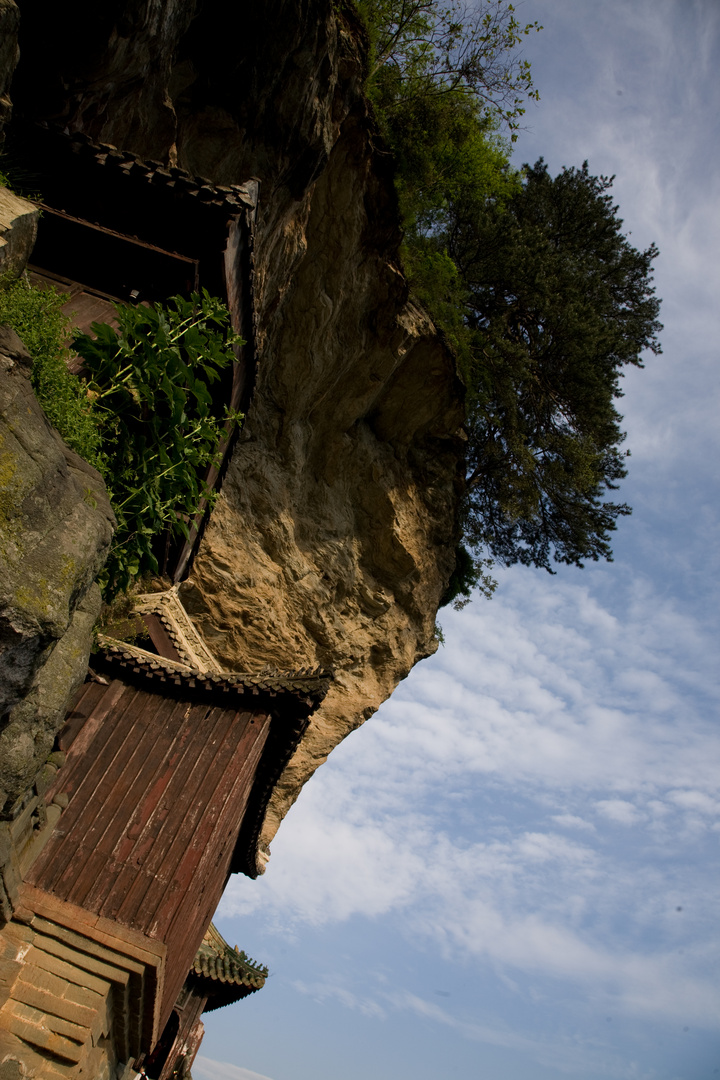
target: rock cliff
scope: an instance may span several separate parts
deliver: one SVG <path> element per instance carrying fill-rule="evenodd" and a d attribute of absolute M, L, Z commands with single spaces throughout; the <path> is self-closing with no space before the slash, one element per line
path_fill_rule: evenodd
<path fill-rule="evenodd" d="M 225 5 L 219 0 L 111 0 L 100 7 L 86 0 L 63 9 L 44 0 L 21 0 L 21 61 L 13 88 L 14 108 L 27 117 L 53 119 L 142 156 L 173 163 L 222 185 L 258 177 L 260 193 L 255 250 L 255 297 L 259 367 L 252 404 L 192 573 L 182 588 L 183 601 L 222 663 L 235 668 L 326 666 L 336 671 L 333 687 L 276 791 L 265 822 L 263 842 L 266 846 L 301 787 L 336 744 L 374 712 L 417 661 L 435 651 L 434 622 L 438 603 L 452 570 L 461 455 L 462 391 L 451 359 L 426 316 L 411 303 L 399 260 L 400 233 L 390 157 L 379 139 L 362 90 L 365 44 L 362 27 L 328 0 L 271 0 L 261 5 Z"/>
<path fill-rule="evenodd" d="M 114 521 L 100 475 L 65 445 L 45 417 L 30 386 L 30 357 L 13 331 L 0 326 L 0 807 L 15 798 L 32 782 L 51 751 L 56 731 L 63 721 L 70 696 L 83 681 L 87 668 L 92 628 L 100 609 L 99 589 L 93 583 L 107 556 Z"/>

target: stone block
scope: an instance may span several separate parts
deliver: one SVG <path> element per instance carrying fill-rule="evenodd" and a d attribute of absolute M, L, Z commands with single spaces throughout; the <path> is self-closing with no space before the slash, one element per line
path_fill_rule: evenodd
<path fill-rule="evenodd" d="M 36 240 L 39 215 L 39 209 L 32 203 L 14 194 L 5 188 L 0 186 L 0 277 L 17 278 L 24 272 Z"/>
<path fill-rule="evenodd" d="M 27 959 L 33 966 L 53 973 L 71 983 L 84 987 L 102 996 L 106 996 L 111 991 L 111 982 L 98 978 L 89 971 L 55 955 L 36 946 L 29 953 Z"/>
<path fill-rule="evenodd" d="M 84 986 L 66 982 L 63 996 L 68 1000 L 74 1003 L 95 1011 L 99 1010 L 104 1004 L 105 996 L 97 993 L 89 989 Z"/>
<path fill-rule="evenodd" d="M 32 963 L 26 962 L 20 965 L 19 977 L 22 982 L 59 998 L 63 997 L 69 985 L 66 980 L 47 970 L 35 967 Z"/>
<path fill-rule="evenodd" d="M 70 1021 L 82 1027 L 92 1030 L 97 1022 L 97 1012 L 63 997 L 58 997 L 48 992 L 23 981 L 18 980 L 13 990 L 13 1002 L 17 1002 L 31 1006 L 45 1015 L 57 1016 Z"/>
<path fill-rule="evenodd" d="M 8 942 L 10 947 L 14 947 L 16 951 L 15 954 L 17 957 L 19 951 L 27 951 L 27 949 L 33 942 L 35 938 L 35 931 L 28 926 L 11 920 L 2 930 L 2 938 Z"/>
<path fill-rule="evenodd" d="M 18 949 L 16 943 L 5 935 L 4 932 L 0 932 L 0 960 L 16 960 Z"/>
<path fill-rule="evenodd" d="M 0 1063 L 0 1080 L 24 1080 L 24 1077 L 27 1075 L 20 1062 L 17 1058 L 7 1058 Z"/>
<path fill-rule="evenodd" d="M 11 960 L 4 960 L 0 962 L 0 1009 L 10 998 L 16 981 L 22 966 L 19 962 Z"/>
<path fill-rule="evenodd" d="M 128 972 L 103 960 L 85 953 L 80 953 L 72 947 L 45 935 L 38 935 L 36 939 L 36 947 L 50 957 L 55 957 L 69 962 L 84 973 L 86 980 L 96 975 L 99 981 L 103 981 L 124 987 L 128 984 L 130 976 Z M 85 984 L 91 986 L 89 981 Z"/>
<path fill-rule="evenodd" d="M 44 1026 L 54 1033 L 73 1040 L 80 1045 L 85 1045 L 91 1042 L 91 1033 L 89 1029 L 80 1026 L 57 1016 L 47 1016 L 44 1022 Z"/>
<path fill-rule="evenodd" d="M 8 1018 L 8 1027 L 11 1032 L 32 1046 L 38 1047 L 60 1058 L 73 1064 L 77 1064 L 81 1059 L 84 1053 L 84 1047 L 74 1041 L 54 1033 L 43 1027 L 32 1024 L 18 1016 L 13 1015 Z"/>

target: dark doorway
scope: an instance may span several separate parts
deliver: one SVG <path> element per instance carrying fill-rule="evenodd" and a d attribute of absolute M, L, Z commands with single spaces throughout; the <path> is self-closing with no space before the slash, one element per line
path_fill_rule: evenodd
<path fill-rule="evenodd" d="M 177 1012 L 173 1010 L 162 1034 L 151 1054 L 145 1059 L 143 1066 L 146 1076 L 154 1080 L 159 1080 L 173 1050 L 179 1029 L 179 1017 Z"/>

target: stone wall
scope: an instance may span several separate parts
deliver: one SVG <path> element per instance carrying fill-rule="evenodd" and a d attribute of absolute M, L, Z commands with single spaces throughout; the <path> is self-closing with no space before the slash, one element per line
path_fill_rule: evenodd
<path fill-rule="evenodd" d="M 159 1036 L 155 1019 L 165 960 L 164 947 L 108 920 L 91 917 L 82 910 L 29 887 L 24 887 L 15 917 L 0 930 L 0 1080 L 87 1080 L 129 1080 L 137 1075 L 132 1066 L 143 1044 L 153 1044 Z"/>

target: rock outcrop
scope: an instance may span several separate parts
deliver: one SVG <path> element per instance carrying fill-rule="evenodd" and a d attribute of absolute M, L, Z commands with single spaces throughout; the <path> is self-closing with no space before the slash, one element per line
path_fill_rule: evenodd
<path fill-rule="evenodd" d="M 14 89 L 15 108 L 29 119 L 51 119 L 140 155 L 177 165 L 221 184 L 260 179 L 255 288 L 259 366 L 253 402 L 191 575 L 182 588 L 183 601 L 217 655 L 229 667 L 243 670 L 323 664 L 335 670 L 335 683 L 275 793 L 262 834 L 266 845 L 303 784 L 336 744 L 372 714 L 417 661 L 435 651 L 434 622 L 438 603 L 453 568 L 461 453 L 462 391 L 452 360 L 425 314 L 412 304 L 399 260 L 400 232 L 390 156 L 382 144 L 362 91 L 366 44 L 361 26 L 329 0 L 271 0 L 261 5 L 225 5 L 219 0 L 141 0 L 90 6 L 88 0 L 63 10 L 45 0 L 23 0 L 22 57 Z"/>
<path fill-rule="evenodd" d="M 39 214 L 38 208 L 26 200 L 17 196 L 3 187 L 0 187 L 0 278 L 17 278 L 26 267 L 36 239 Z"/>
<path fill-rule="evenodd" d="M 104 562 L 111 539 L 114 520 L 100 475 L 65 445 L 43 414 L 30 385 L 30 357 L 14 331 L 0 326 L 0 808 L 17 797 L 31 784 L 47 757 L 67 709 L 69 697 L 86 676 L 92 628 L 99 611 L 99 590 L 93 583 Z"/>

